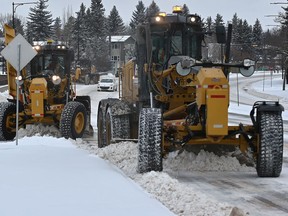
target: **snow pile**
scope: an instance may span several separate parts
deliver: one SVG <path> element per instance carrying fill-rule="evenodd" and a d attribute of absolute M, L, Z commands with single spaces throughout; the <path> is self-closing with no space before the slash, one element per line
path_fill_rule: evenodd
<path fill-rule="evenodd" d="M 224 203 L 220 203 L 215 200 L 208 197 L 203 194 L 199 193 L 198 191 L 194 191 L 191 187 L 186 187 L 185 184 L 179 182 L 175 179 L 171 178 L 168 174 L 164 172 L 160 173 L 156 172 L 150 172 L 145 174 L 137 176 L 136 181 L 138 183 L 150 193 L 154 195 L 161 202 L 177 215 L 209 215 L 213 216 L 222 215 L 229 215 L 231 211 L 232 207 Z"/>
<path fill-rule="evenodd" d="M 62 137 L 60 132 L 57 127 L 53 126 L 46 126 L 42 124 L 37 124 L 35 125 L 28 125 L 27 124 L 26 129 L 20 128 L 18 134 L 19 138 L 25 137 L 25 136 L 29 137 L 36 136 L 52 136 L 58 138 Z"/>
<path fill-rule="evenodd" d="M 143 174 L 139 174 L 136 172 L 137 164 L 137 154 L 138 156 L 137 144 L 132 142 L 123 142 L 115 144 L 112 144 L 104 148 L 98 148 L 95 144 L 85 142 L 87 141 L 76 140 L 74 143 L 81 148 L 89 151 L 90 153 L 95 154 L 118 167 L 128 176 L 141 186 L 154 197 L 160 201 L 172 211 L 176 214 L 185 216 L 188 215 L 229 215 L 233 208 L 234 207 L 224 203 L 220 203 L 211 197 L 206 196 L 202 193 L 196 190 L 191 187 L 187 187 L 185 183 L 177 181 L 174 176 L 170 176 L 168 173 L 179 171 L 181 170 L 187 172 L 198 170 L 205 171 L 240 171 L 251 171 L 255 172 L 255 168 L 250 168 L 240 165 L 239 161 L 234 157 L 228 156 L 218 156 L 213 153 L 202 151 L 197 155 L 193 153 L 185 152 L 179 155 L 176 153 L 170 153 L 167 158 L 163 160 L 164 172 L 151 172 Z"/>
<path fill-rule="evenodd" d="M 202 150 L 197 154 L 196 154 L 185 151 L 180 154 L 173 152 L 169 154 L 167 159 L 163 161 L 164 163 L 164 168 L 168 171 L 172 171 L 176 172 L 183 171 L 254 171 L 254 173 L 256 168 L 244 166 L 246 165 L 241 165 L 236 157 L 226 156 L 218 156 L 211 152 L 207 152 Z"/>

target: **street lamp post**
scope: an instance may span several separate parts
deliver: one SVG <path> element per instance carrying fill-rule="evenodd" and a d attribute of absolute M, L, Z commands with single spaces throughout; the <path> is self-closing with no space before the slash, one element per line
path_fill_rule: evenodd
<path fill-rule="evenodd" d="M 37 4 L 37 2 L 32 2 L 18 3 L 14 3 L 13 1 L 12 6 L 12 26 L 14 30 L 15 28 L 15 20 L 14 16 L 15 18 L 15 13 L 18 6 L 29 4 Z"/>

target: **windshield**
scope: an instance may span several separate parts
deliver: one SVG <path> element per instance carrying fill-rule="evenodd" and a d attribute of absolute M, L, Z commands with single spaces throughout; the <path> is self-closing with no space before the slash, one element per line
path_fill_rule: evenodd
<path fill-rule="evenodd" d="M 44 54 L 36 56 L 33 60 L 31 66 L 31 75 L 46 75 L 47 73 L 52 74 L 56 74 L 60 76 L 60 77 L 64 77 L 65 73 L 65 56 L 63 55 L 57 55 L 49 53 L 44 55 Z"/>
<path fill-rule="evenodd" d="M 113 79 L 101 79 L 101 81 L 99 82 L 106 83 L 112 83 L 113 81 Z"/>
<path fill-rule="evenodd" d="M 182 25 L 181 24 L 175 25 L 172 24 L 170 28 L 168 28 L 164 31 L 159 31 L 159 27 L 163 30 L 163 26 L 151 26 L 152 53 L 152 61 L 155 63 L 163 64 L 167 61 L 169 57 L 177 55 L 184 55 L 189 56 L 198 60 L 202 59 L 201 58 L 201 49 L 202 35 L 195 31 L 197 30 L 199 31 L 202 29 L 196 29 L 190 26 Z"/>

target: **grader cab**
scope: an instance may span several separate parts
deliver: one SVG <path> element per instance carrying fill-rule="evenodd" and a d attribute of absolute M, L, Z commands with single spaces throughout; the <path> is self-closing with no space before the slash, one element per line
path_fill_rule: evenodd
<path fill-rule="evenodd" d="M 207 33 L 203 30 L 200 16 L 193 14 L 185 16 L 177 10 L 172 14 L 161 14 L 150 19 L 148 23 L 138 26 L 136 36 L 136 58 L 131 60 L 123 67 L 120 79 L 122 88 L 120 88 L 120 99 L 105 99 L 100 101 L 98 111 L 98 147 L 103 147 L 113 142 L 125 139 L 137 139 L 139 151 L 138 160 L 138 172 L 159 171 L 163 169 L 162 161 L 164 156 L 171 151 L 181 150 L 187 146 L 219 145 L 239 147 L 243 153 L 252 152 L 256 163 L 257 176 L 266 177 L 264 176 L 276 177 L 280 175 L 282 167 L 283 147 L 283 126 L 281 114 L 284 108 L 277 102 L 255 102 L 250 114 L 252 122 L 250 126 L 241 124 L 233 126 L 228 125 L 229 89 L 229 81 L 228 76 L 230 68 L 238 68 L 243 75 L 248 76 L 253 74 L 254 61 L 247 59 L 239 63 L 229 63 L 229 54 L 232 29 L 229 25 L 227 36 L 224 27 L 217 27 L 216 35 L 219 42 L 226 46 L 225 60 L 215 63 L 202 59 L 202 43 Z"/>
<path fill-rule="evenodd" d="M 19 127 L 26 127 L 26 125 L 36 124 L 53 125 L 58 127 L 63 137 L 75 139 L 83 136 L 84 132 L 91 133 L 90 119 L 91 107 L 90 96 L 76 96 L 74 85 L 73 77 L 70 73 L 71 65 L 71 61 L 73 61 L 74 55 L 72 51 L 67 46 L 50 41 L 45 42 L 41 41 L 33 44 L 33 48 L 37 51 L 37 54 L 27 66 L 27 67 L 20 72 L 20 76 L 18 77 L 15 69 L 7 62 L 8 90 L 11 98 L 6 99 L 9 101 L 0 103 L 0 141 L 13 140 L 16 134 L 16 104 L 19 103 L 18 123 Z M 15 35 L 14 29 L 5 24 L 5 41 L 6 45 L 11 42 Z M 17 90 L 20 96 L 17 102 Z M 19 89 L 17 89 L 16 80 L 19 84 Z"/>

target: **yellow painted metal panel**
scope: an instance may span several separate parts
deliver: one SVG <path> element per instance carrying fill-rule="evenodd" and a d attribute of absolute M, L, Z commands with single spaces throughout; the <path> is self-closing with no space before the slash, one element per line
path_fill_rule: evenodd
<path fill-rule="evenodd" d="M 228 89 L 207 89 L 206 93 L 207 107 L 207 111 L 206 130 L 207 136 L 216 136 L 227 135 L 228 133 L 228 100 L 229 102 L 228 93 Z"/>
<path fill-rule="evenodd" d="M 32 116 L 35 117 L 43 117 L 44 115 L 44 103 L 43 92 L 38 91 L 33 91 L 35 92 L 31 93 L 32 110 Z"/>
<path fill-rule="evenodd" d="M 34 79 L 33 79 L 29 89 L 30 93 L 31 100 L 31 104 L 32 116 L 35 117 L 44 117 L 44 99 L 47 99 L 47 81 L 43 78 L 36 78 Z"/>

